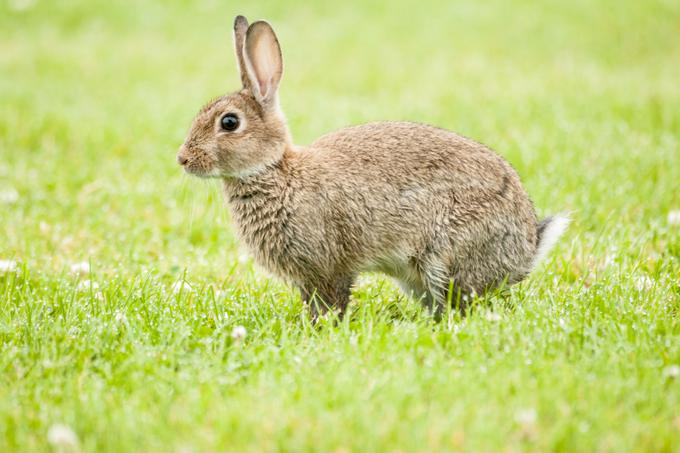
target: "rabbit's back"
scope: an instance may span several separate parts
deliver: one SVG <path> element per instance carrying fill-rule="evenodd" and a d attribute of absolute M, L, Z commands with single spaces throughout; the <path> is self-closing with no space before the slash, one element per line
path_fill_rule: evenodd
<path fill-rule="evenodd" d="M 529 224 L 529 229 L 535 229 L 536 223 L 533 206 L 526 193 L 515 170 L 504 159 L 484 145 L 446 130 L 422 124 L 405 122 L 378 122 L 346 128 L 323 136 L 306 149 L 299 160 L 299 167 L 305 174 L 302 179 L 317 180 L 318 187 L 331 192 L 341 193 L 347 200 L 358 199 L 381 211 L 393 211 L 402 218 L 408 217 L 408 211 L 416 211 L 418 218 L 430 218 L 437 210 L 446 209 L 450 221 L 455 224 L 467 219 L 473 220 L 488 217 L 512 217 Z"/>
<path fill-rule="evenodd" d="M 509 191 L 512 196 L 518 191 L 524 193 L 516 173 L 505 160 L 485 146 L 472 140 L 447 130 L 423 124 L 404 122 L 377 122 L 342 129 L 323 136 L 310 145 L 310 152 L 318 156 L 321 160 L 358 176 L 364 174 L 374 181 L 384 181 L 390 184 L 417 183 L 438 186 L 443 185 L 450 189 L 455 187 L 459 191 L 473 190 L 480 194 L 486 191 L 497 193 Z"/>

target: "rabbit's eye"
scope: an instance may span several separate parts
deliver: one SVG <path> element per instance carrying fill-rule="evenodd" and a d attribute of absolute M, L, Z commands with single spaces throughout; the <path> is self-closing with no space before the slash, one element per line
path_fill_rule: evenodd
<path fill-rule="evenodd" d="M 223 130 L 228 131 L 233 131 L 238 128 L 240 123 L 237 115 L 233 113 L 228 113 L 221 118 L 221 126 Z"/>

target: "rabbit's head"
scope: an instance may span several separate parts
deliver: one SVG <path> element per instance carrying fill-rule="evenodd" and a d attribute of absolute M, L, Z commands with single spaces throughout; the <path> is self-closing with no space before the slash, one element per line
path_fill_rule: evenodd
<path fill-rule="evenodd" d="M 266 21 L 258 21 L 249 26 L 244 16 L 237 16 L 234 23 L 234 44 L 243 87 L 237 92 L 220 97 L 203 107 L 194 120 L 188 135 L 177 156 L 178 163 L 189 173 L 201 177 L 242 178 L 255 174 L 280 160 L 290 141 L 284 117 L 278 106 L 278 87 L 282 74 L 282 58 L 279 43 L 271 26 Z"/>

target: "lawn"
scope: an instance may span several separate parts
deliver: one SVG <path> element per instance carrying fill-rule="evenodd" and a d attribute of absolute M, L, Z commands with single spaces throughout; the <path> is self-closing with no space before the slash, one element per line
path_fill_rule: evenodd
<path fill-rule="evenodd" d="M 546 451 L 680 451 L 680 2 L 672 0 L 484 1 L 274 1 L 258 2 L 198 1 L 4 0 L 0 2 L 0 451 L 29 451 L 78 448 L 84 451 Z M 237 240 L 217 182 L 185 177 L 174 158 L 195 113 L 210 98 L 239 87 L 231 39 L 231 22 L 236 13 L 272 21 L 285 53 L 281 101 L 296 141 L 303 144 L 342 126 L 380 119 L 404 119 L 436 124 L 484 142 L 513 163 L 541 215 L 570 210 L 575 221 L 547 260 L 508 296 L 480 299 L 467 317 L 451 312 L 438 324 L 380 275 L 365 275 L 354 290 L 350 313 L 342 322 L 311 325 L 297 292 L 256 267 Z"/>

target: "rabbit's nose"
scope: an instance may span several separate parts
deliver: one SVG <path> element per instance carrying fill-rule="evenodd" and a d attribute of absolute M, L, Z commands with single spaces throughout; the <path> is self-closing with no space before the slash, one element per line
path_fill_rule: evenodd
<path fill-rule="evenodd" d="M 184 148 L 182 147 L 178 153 L 177 156 L 177 161 L 180 165 L 184 166 L 188 161 L 188 159 L 185 154 L 184 152 Z"/>

